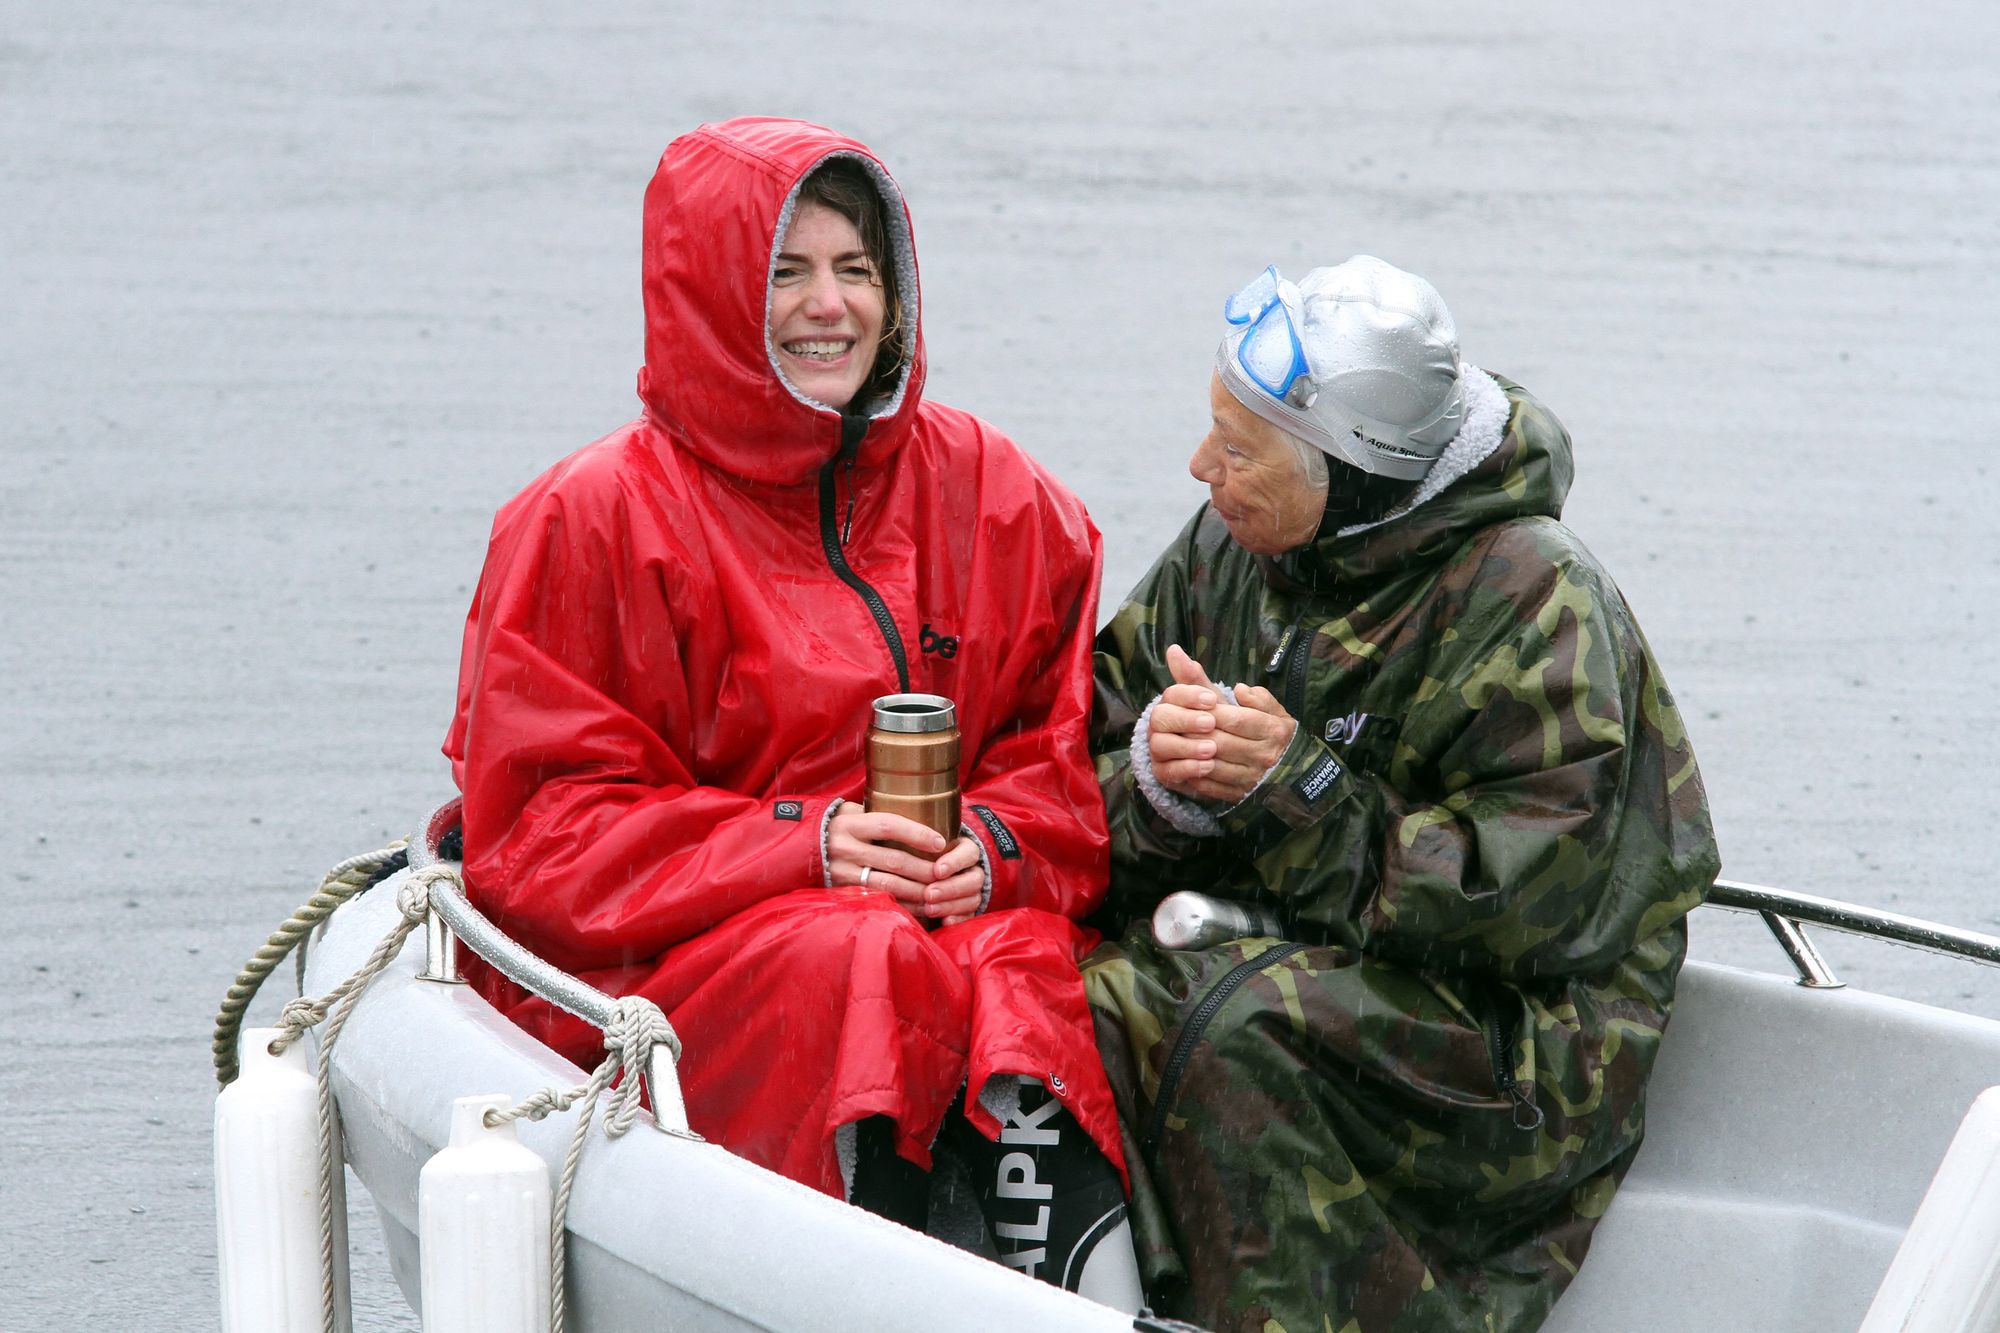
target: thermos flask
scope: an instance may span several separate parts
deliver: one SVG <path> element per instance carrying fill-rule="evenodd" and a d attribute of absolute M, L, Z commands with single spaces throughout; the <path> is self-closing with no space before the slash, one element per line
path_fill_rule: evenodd
<path fill-rule="evenodd" d="M 1150 925 L 1155 943 L 1164 948 L 1179 950 L 1202 949 L 1241 938 L 1280 935 L 1282 927 L 1274 914 L 1261 906 L 1216 898 L 1193 891 L 1178 891 L 1163 898 L 1157 906 Z"/>
<path fill-rule="evenodd" d="M 882 696 L 873 701 L 873 723 L 868 734 L 865 810 L 900 814 L 936 831 L 949 842 L 958 835 L 960 816 L 958 773 L 960 741 L 952 700 L 936 694 L 907 693 Z M 893 844 L 926 860 L 935 860 L 935 854 Z"/>

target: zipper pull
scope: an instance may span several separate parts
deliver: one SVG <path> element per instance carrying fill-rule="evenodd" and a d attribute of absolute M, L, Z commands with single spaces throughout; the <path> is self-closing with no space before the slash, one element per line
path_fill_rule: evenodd
<path fill-rule="evenodd" d="M 1298 631 L 1300 621 L 1295 620 L 1284 632 L 1275 651 L 1266 665 L 1266 677 L 1275 675 L 1279 670 Z"/>
<path fill-rule="evenodd" d="M 853 477 L 854 460 L 851 451 L 846 458 L 845 468 L 847 484 L 847 505 L 841 533 L 841 544 L 843 548 L 847 546 L 851 537 L 851 529 L 855 503 L 855 488 Z"/>
<path fill-rule="evenodd" d="M 855 502 L 855 491 L 853 479 L 854 462 L 859 446 L 869 429 L 870 419 L 864 414 L 843 412 L 840 419 L 841 441 L 837 456 L 844 464 L 848 493 L 845 516 L 840 533 L 840 543 L 844 548 L 850 539 Z"/>
<path fill-rule="evenodd" d="M 1510 1078 L 1510 1093 L 1514 1103 L 1513 1119 L 1516 1129 L 1525 1132 L 1539 1130 L 1545 1122 L 1545 1116 L 1534 1100 L 1531 1086 Z"/>

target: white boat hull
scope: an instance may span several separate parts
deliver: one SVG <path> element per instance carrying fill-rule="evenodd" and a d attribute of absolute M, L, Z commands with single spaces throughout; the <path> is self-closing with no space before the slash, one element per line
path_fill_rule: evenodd
<path fill-rule="evenodd" d="M 1858 1326 L 1956 1127 L 1980 1091 L 2000 1081 L 2000 1023 L 1851 990 L 1808 990 L 1786 978 L 1690 963 L 1651 1089 L 1646 1144 L 1595 1238 L 1587 1264 L 1548 1322 L 1550 1333 L 1628 1329 L 1816 1333 Z M 667 1135 L 645 1123 L 616 1141 L 592 1131 L 569 1212 L 570 1327 L 588 1333 L 756 1329 L 872 1332 L 974 1328 L 1123 1331 L 1131 1319 L 814 1192 L 708 1144 Z M 378 1205 L 396 1280 L 414 1306 L 419 1292 L 416 1185 L 423 1163 L 446 1142 L 455 1097 L 579 1085 L 585 1074 L 520 1031 L 466 987 L 420 981 L 422 938 L 414 935 L 401 956 L 371 987 L 342 1034 L 333 1064 L 349 1162 Z M 307 992 L 323 993 L 354 970 L 394 922 L 395 879 L 338 912 L 308 963 Z M 522 1126 L 522 1139 L 554 1167 L 560 1164 L 575 1112 Z"/>
<path fill-rule="evenodd" d="M 716 1145 L 667 1135 L 644 1121 L 618 1140 L 595 1128 L 582 1156 L 568 1218 L 569 1326 L 573 1333 L 656 1333 L 660 1330 L 817 1330 L 858 1333 L 990 1327 L 1105 1333 L 1132 1328 L 1131 1318 L 854 1208 L 735 1157 Z M 421 932 L 359 1001 L 335 1048 L 333 1068 L 349 1163 L 377 1203 L 395 1276 L 406 1298 L 418 1304 L 417 1187 L 421 1167 L 448 1139 L 454 1098 L 496 1091 L 520 1098 L 543 1086 L 575 1087 L 586 1074 L 523 1033 L 465 986 L 420 981 Z M 398 876 L 339 910 L 309 956 L 306 990 L 321 994 L 352 972 L 394 924 Z M 520 1126 L 523 1141 L 559 1170 L 576 1111 Z"/>

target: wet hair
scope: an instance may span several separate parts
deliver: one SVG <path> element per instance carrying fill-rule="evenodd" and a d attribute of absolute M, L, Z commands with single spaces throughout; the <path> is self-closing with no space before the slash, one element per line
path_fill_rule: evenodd
<path fill-rule="evenodd" d="M 890 248 L 885 202 L 867 169 L 856 159 L 835 157 L 820 164 L 800 183 L 795 205 L 818 204 L 846 219 L 859 233 L 866 256 L 884 293 L 885 318 L 874 366 L 848 410 L 858 409 L 864 401 L 893 394 L 906 360 L 909 340 L 896 273 L 896 258 Z"/>

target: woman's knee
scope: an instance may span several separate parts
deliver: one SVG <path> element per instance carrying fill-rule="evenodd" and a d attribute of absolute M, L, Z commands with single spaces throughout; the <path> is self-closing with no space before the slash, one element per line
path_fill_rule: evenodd
<path fill-rule="evenodd" d="M 770 942 L 782 959 L 804 971 L 844 973 L 852 991 L 908 998 L 920 1004 L 962 1008 L 969 1000 L 963 970 L 937 945 L 923 924 L 887 897 L 826 893 L 811 895 L 818 900 L 802 902 L 788 920 L 776 923 Z"/>

